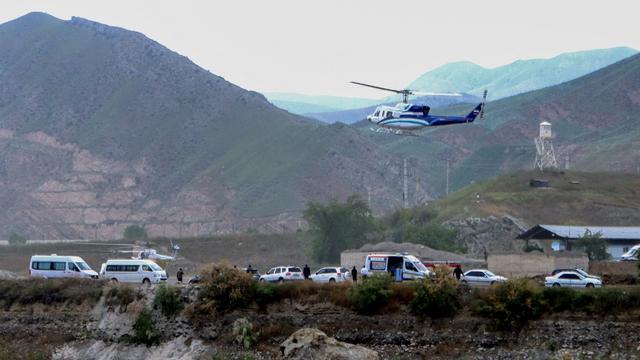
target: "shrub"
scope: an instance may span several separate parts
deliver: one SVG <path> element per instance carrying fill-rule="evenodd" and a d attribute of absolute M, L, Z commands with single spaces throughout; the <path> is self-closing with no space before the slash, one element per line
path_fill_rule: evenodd
<path fill-rule="evenodd" d="M 24 236 L 21 235 L 14 232 L 9 235 L 9 239 L 8 240 L 10 245 L 25 245 L 27 240 Z"/>
<path fill-rule="evenodd" d="M 155 295 L 153 303 L 154 308 L 158 308 L 164 316 L 169 317 L 173 317 L 183 309 L 184 305 L 181 298 L 181 294 L 180 289 L 174 286 L 167 285 L 161 284 L 158 288 Z"/>
<path fill-rule="evenodd" d="M 542 293 L 538 286 L 534 283 L 526 279 L 516 279 L 497 285 L 486 293 L 474 306 L 473 312 L 478 315 L 490 318 L 498 329 L 519 331 L 531 320 L 539 318 L 544 313 L 544 303 Z"/>
<path fill-rule="evenodd" d="M 238 318 L 233 324 L 232 332 L 234 336 L 235 342 L 246 348 L 250 348 L 257 343 L 258 335 L 254 332 L 252 324 L 245 318 Z"/>
<path fill-rule="evenodd" d="M 146 308 L 141 311 L 136 320 L 133 326 L 134 334 L 133 336 L 129 338 L 129 342 L 136 344 L 143 344 L 147 346 L 150 346 L 159 344 L 161 338 L 160 333 L 156 330 L 151 314 L 151 312 Z"/>
<path fill-rule="evenodd" d="M 255 291 L 255 301 L 258 306 L 259 310 L 264 311 L 267 305 L 275 302 L 280 299 L 279 289 L 277 285 L 274 284 L 261 282 L 262 283 L 257 284 Z"/>
<path fill-rule="evenodd" d="M 347 292 L 347 297 L 350 302 L 353 309 L 360 314 L 373 314 L 378 312 L 387 304 L 392 293 L 391 286 L 394 280 L 389 276 L 384 274 L 382 275 L 370 276 L 361 280 Z"/>
<path fill-rule="evenodd" d="M 567 311 L 571 311 L 575 309 L 579 309 L 577 302 L 578 294 L 574 289 L 568 288 L 545 288 L 543 291 L 543 299 L 549 311 L 554 313 L 559 312 Z"/>
<path fill-rule="evenodd" d="M 142 227 L 138 225 L 130 225 L 125 228 L 125 229 L 123 233 L 123 238 L 127 240 L 134 240 L 147 239 L 147 235 L 146 230 Z"/>
<path fill-rule="evenodd" d="M 119 307 L 119 312 L 126 312 L 129 304 L 135 301 L 143 298 L 144 296 L 141 292 L 133 287 L 126 284 L 110 284 L 107 289 L 105 295 L 105 305 L 112 308 Z"/>
<path fill-rule="evenodd" d="M 221 263 L 219 264 L 211 264 L 207 266 L 201 271 L 202 279 L 197 302 L 191 305 L 187 310 L 186 315 L 195 323 L 200 323 L 205 319 L 215 315 L 229 312 L 239 308 L 246 307 L 252 303 L 256 290 L 256 283 L 253 277 L 245 272 L 232 268 L 228 263 Z"/>
<path fill-rule="evenodd" d="M 449 270 L 445 271 L 437 268 L 435 282 L 429 279 L 421 280 L 416 288 L 416 295 L 409 305 L 410 311 L 415 315 L 422 318 L 428 317 L 433 318 L 453 317 L 461 307 L 461 303 L 458 295 L 457 286 L 457 281 L 448 276 Z"/>
<path fill-rule="evenodd" d="M 28 305 L 35 304 L 52 305 L 65 303 L 79 305 L 85 303 L 93 305 L 100 299 L 104 283 L 100 281 L 96 281 L 80 279 L 43 279 L 33 278 L 26 280 L 10 279 L 0 280 L 0 305 L 3 305 L 5 309 L 9 309 L 13 304 Z"/>

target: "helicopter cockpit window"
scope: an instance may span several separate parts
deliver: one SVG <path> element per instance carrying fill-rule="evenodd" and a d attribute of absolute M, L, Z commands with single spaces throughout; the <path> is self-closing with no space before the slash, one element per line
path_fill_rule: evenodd
<path fill-rule="evenodd" d="M 376 110 L 374 114 L 374 116 L 377 116 L 375 117 L 379 116 L 380 111 L 378 110 Z"/>

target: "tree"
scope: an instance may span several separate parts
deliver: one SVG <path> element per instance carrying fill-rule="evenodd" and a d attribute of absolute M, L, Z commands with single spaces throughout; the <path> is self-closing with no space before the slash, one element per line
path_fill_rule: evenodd
<path fill-rule="evenodd" d="M 610 258 L 610 256 L 606 250 L 606 241 L 602 238 L 602 234 L 598 232 L 594 234 L 587 230 L 586 230 L 583 236 L 578 239 L 575 246 L 582 248 L 587 254 L 589 260 L 606 260 Z"/>
<path fill-rule="evenodd" d="M 129 240 L 134 240 L 147 239 L 147 235 L 146 230 L 142 227 L 138 225 L 130 225 L 125 228 L 123 235 L 124 239 Z"/>
<path fill-rule="evenodd" d="M 304 213 L 304 218 L 309 224 L 310 230 L 314 235 L 312 246 L 313 257 L 318 261 L 325 262 L 337 261 L 342 251 L 349 248 L 357 248 L 365 244 L 369 235 L 375 230 L 375 223 L 367 203 L 357 195 L 352 195 L 343 203 L 333 201 L 325 205 L 317 202 L 309 202 Z"/>
<path fill-rule="evenodd" d="M 22 245 L 26 244 L 26 238 L 23 236 L 14 232 L 12 232 L 9 237 L 9 244 L 12 245 Z"/>

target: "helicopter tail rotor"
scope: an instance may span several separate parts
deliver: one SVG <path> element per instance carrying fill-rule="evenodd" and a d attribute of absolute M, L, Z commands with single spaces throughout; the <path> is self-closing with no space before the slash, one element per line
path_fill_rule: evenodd
<path fill-rule="evenodd" d="M 486 89 L 485 89 L 483 93 L 483 97 L 481 111 L 479 115 L 479 117 L 481 120 L 484 116 L 485 105 L 488 92 Z"/>

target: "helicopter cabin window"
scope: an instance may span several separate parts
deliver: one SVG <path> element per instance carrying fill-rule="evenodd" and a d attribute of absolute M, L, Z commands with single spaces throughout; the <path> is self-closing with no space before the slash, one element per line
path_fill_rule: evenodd
<path fill-rule="evenodd" d="M 374 114 L 375 117 L 379 116 L 380 111 L 378 110 L 376 110 Z"/>
<path fill-rule="evenodd" d="M 387 111 L 386 114 L 385 118 L 386 116 L 386 118 L 390 118 L 392 117 L 392 113 L 391 111 Z"/>

